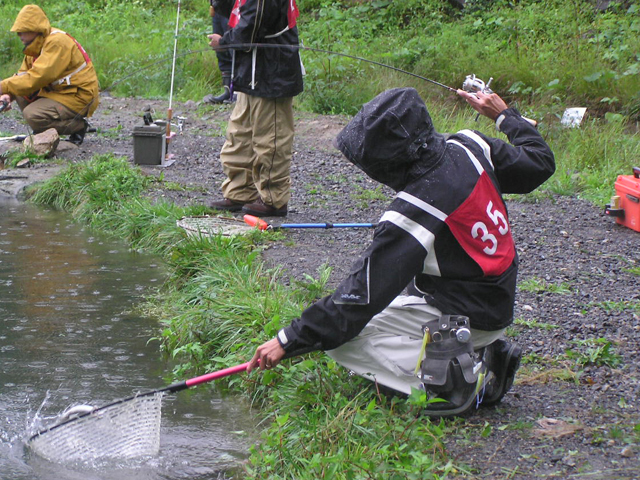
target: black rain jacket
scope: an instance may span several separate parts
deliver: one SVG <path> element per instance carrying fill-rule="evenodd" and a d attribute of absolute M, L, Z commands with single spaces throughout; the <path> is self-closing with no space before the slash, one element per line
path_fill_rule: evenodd
<path fill-rule="evenodd" d="M 366 324 L 408 286 L 412 294 L 422 295 L 444 313 L 469 316 L 472 328 L 490 331 L 504 328 L 512 322 L 518 261 L 502 194 L 531 192 L 549 178 L 556 169 L 553 153 L 541 136 L 515 109 L 506 109 L 495 122 L 512 144 L 468 129 L 446 137 L 436 132 L 423 101 L 414 89 L 400 88 L 384 92 L 365 105 L 337 137 L 336 145 L 348 159 L 373 178 L 395 189 L 398 195 L 380 220 L 371 243 L 333 294 L 318 301 L 278 333 L 279 342 L 289 354 L 302 350 L 329 350 L 338 347 L 359 334 Z"/>
<path fill-rule="evenodd" d="M 234 91 L 265 98 L 282 98 L 295 96 L 303 91 L 303 80 L 299 49 L 298 47 L 258 47 L 242 49 L 235 49 L 233 84 Z M 240 22 L 224 34 L 220 41 L 220 46 L 257 43 L 275 45 L 299 45 L 297 26 L 288 30 L 287 10 L 291 0 L 247 0 L 240 8 Z"/>

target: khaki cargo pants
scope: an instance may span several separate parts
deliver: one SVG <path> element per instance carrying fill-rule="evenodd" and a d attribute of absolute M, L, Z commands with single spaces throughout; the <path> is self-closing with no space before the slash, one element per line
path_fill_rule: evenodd
<path fill-rule="evenodd" d="M 48 98 L 40 97 L 30 103 L 25 97 L 16 97 L 16 101 L 21 110 L 25 120 L 35 134 L 40 133 L 51 128 L 55 128 L 60 135 L 69 135 L 77 132 L 83 129 L 85 125 L 83 115 L 73 111 L 64 105 Z"/>
<path fill-rule="evenodd" d="M 236 104 L 230 118 L 227 129 L 226 140 L 222 148 L 220 156 L 223 170 L 227 177 L 221 186 L 224 198 L 240 203 L 252 203 L 260 197 L 267 205 L 280 208 L 287 204 L 290 198 L 290 168 L 294 135 L 293 98 L 264 98 L 238 93 Z"/>

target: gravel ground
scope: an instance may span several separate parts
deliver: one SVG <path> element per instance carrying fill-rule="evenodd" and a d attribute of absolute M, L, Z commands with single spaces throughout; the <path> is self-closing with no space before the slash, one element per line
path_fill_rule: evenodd
<path fill-rule="evenodd" d="M 447 436 L 446 450 L 456 463 L 468 466 L 470 474 L 460 473 L 459 478 L 514 479 L 560 478 L 565 479 L 640 479 L 640 367 L 638 363 L 640 331 L 640 234 L 618 225 L 603 213 L 603 206 L 595 206 L 575 198 L 559 197 L 536 200 L 508 200 L 510 216 L 521 264 L 515 326 L 510 330 L 524 347 L 525 360 L 512 389 L 498 408 L 482 409 L 468 419 L 447 422 L 452 433 Z M 297 112 L 292 173 L 293 190 L 288 217 L 278 223 L 341 222 L 377 222 L 393 193 L 365 177 L 330 145 L 347 118 L 320 116 Z M 220 184 L 224 178 L 218 158 L 231 105 L 211 107 L 189 102 L 173 106 L 173 118 L 186 117 L 184 129 L 170 144 L 168 166 L 142 166 L 146 173 L 185 185 L 186 189 L 157 190 L 151 195 L 181 204 L 205 204 L 220 197 Z M 307 274 L 315 276 L 322 265 L 332 266 L 331 286 L 338 282 L 370 239 L 371 229 L 291 229 L 285 231 L 286 239 L 265 250 L 266 261 L 283 269 L 283 282 L 302 280 Z M 149 105 L 157 118 L 166 116 L 166 102 L 105 97 L 92 121 L 98 132 L 89 135 L 79 149 L 62 141 L 57 156 L 68 162 L 80 161 L 98 153 L 113 153 L 133 159 L 132 130 L 142 123 L 143 109 Z M 50 165 L 0 173 L 0 191 L 17 193 L 21 184 L 54 173 L 58 168 Z M 25 133 L 17 112 L 0 117 L 0 133 L 9 134 Z"/>

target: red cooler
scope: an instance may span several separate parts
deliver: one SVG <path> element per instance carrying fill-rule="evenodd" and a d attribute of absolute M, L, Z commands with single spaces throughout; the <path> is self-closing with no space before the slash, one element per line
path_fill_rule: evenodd
<path fill-rule="evenodd" d="M 616 223 L 624 226 L 636 231 L 640 232 L 640 167 L 633 167 L 633 175 L 619 175 L 615 183 L 615 187 L 616 195 L 612 197 L 611 204 L 606 205 L 605 212 L 608 215 L 616 218 Z"/>

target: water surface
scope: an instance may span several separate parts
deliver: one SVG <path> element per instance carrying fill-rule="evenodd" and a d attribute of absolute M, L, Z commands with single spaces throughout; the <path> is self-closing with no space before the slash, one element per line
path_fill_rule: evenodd
<path fill-rule="evenodd" d="M 151 257 L 130 252 L 124 244 L 96 235 L 76 224 L 64 214 L 13 201 L 0 200 L 0 426 L 0 480 L 64 480 L 183 479 L 204 480 L 224 478 L 245 459 L 251 441 L 253 423 L 247 407 L 239 398 L 223 398 L 212 385 L 203 385 L 164 398 L 162 415 L 160 456 L 141 461 L 72 465 L 60 465 L 40 459 L 25 448 L 25 441 L 34 430 L 34 421 L 53 418 L 70 405 L 85 404 L 100 406 L 136 393 L 157 389 L 173 382 L 171 368 L 160 354 L 158 343 L 148 341 L 160 331 L 157 319 L 143 317 L 135 308 L 144 294 L 161 285 L 164 276 L 161 266 Z"/>

